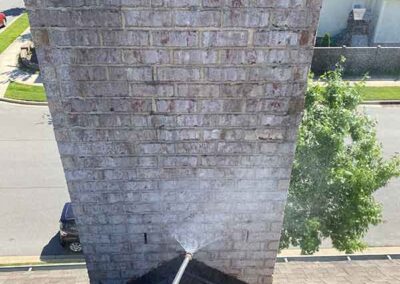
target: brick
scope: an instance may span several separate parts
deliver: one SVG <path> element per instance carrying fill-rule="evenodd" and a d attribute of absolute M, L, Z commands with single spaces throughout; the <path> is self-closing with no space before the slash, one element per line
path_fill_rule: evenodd
<path fill-rule="evenodd" d="M 294 46 L 298 44 L 298 34 L 294 32 L 288 31 L 259 31 L 254 33 L 254 45 L 257 46 L 282 47 L 283 46 Z"/>
<path fill-rule="evenodd" d="M 168 64 L 170 61 L 170 56 L 168 51 L 164 50 L 123 50 L 123 53 L 124 63 L 131 64 Z"/>
<path fill-rule="evenodd" d="M 144 0 L 120 0 L 122 5 L 129 7 L 150 7 L 150 1 Z M 115 1 L 113 0 L 101 0 L 107 3 L 103 3 L 109 5 L 113 3 L 114 2 L 115 4 Z"/>
<path fill-rule="evenodd" d="M 209 32 L 203 32 L 203 36 L 202 45 L 205 47 L 212 47 L 237 46 L 235 47 L 242 46 L 247 46 L 248 42 L 248 33 L 244 31 L 211 31 Z"/>
<path fill-rule="evenodd" d="M 172 25 L 172 12 L 165 10 L 156 10 L 150 9 L 152 10 L 130 10 L 124 11 L 123 15 L 125 19 L 125 25 L 128 27 L 166 27 Z"/>
<path fill-rule="evenodd" d="M 174 24 L 177 26 L 186 27 L 217 27 L 221 25 L 221 16 L 219 11 L 208 10 L 206 11 L 176 11 L 174 17 L 175 15 L 175 20 Z"/>
<path fill-rule="evenodd" d="M 140 97 L 170 97 L 174 96 L 174 89 L 173 85 L 163 84 L 146 84 L 136 83 L 130 85 L 130 94 L 131 96 Z"/>
<path fill-rule="evenodd" d="M 219 7 L 220 5 L 224 5 L 231 8 L 244 8 L 248 7 L 267 8 L 282 8 L 295 7 L 299 6 L 303 2 L 298 2 L 304 0 L 297 0 L 293 1 L 289 0 L 237 0 L 203 0 L 203 6 L 208 7 Z"/>
<path fill-rule="evenodd" d="M 200 69 L 198 68 L 183 68 L 173 67 L 175 68 L 169 67 L 163 67 L 157 69 L 157 79 L 161 81 L 196 81 L 200 80 Z"/>
<path fill-rule="evenodd" d="M 219 95 L 219 89 L 220 89 L 218 85 L 202 84 L 182 84 L 177 86 L 177 96 L 190 98 L 189 97 L 195 98 L 208 97 L 218 97 Z"/>
<path fill-rule="evenodd" d="M 196 7 L 201 6 L 201 0 L 164 0 L 164 6 L 178 8 L 192 7 Z"/>
<path fill-rule="evenodd" d="M 276 99 L 277 100 L 265 99 L 248 99 L 246 102 L 246 107 L 248 112 L 274 112 L 274 114 L 279 113 L 286 113 L 288 110 L 289 106 L 288 102 L 284 100 L 280 100 Z"/>
<path fill-rule="evenodd" d="M 198 42 L 198 32 L 194 31 L 156 31 L 152 32 L 153 46 L 167 46 L 174 47 L 172 46 L 181 47 L 192 47 L 197 46 Z"/>
<path fill-rule="evenodd" d="M 292 74 L 292 70 L 289 68 L 282 67 L 282 68 L 277 67 L 275 68 L 263 68 L 259 67 L 261 68 L 253 68 L 249 69 L 247 77 L 249 81 L 285 81 L 289 80 Z"/>
<path fill-rule="evenodd" d="M 113 9 L 107 8 L 109 9 L 98 9 L 82 10 L 78 11 L 71 16 L 70 20 L 70 24 L 80 27 L 84 28 L 91 27 L 101 27 L 106 26 L 110 28 L 113 27 L 121 27 L 122 23 L 120 12 L 118 9 Z"/>
<path fill-rule="evenodd" d="M 216 64 L 218 61 L 218 53 L 217 51 L 205 50 L 201 50 L 195 49 L 197 50 L 178 50 L 174 51 L 173 56 L 175 65 L 176 64 L 188 64 L 186 65 L 195 64 Z"/>
<path fill-rule="evenodd" d="M 83 67 L 75 66 L 69 66 L 65 67 L 60 67 L 57 71 L 59 77 L 64 81 L 72 80 L 81 81 L 98 81 L 105 80 L 107 79 L 106 68 L 104 67 L 87 67 L 81 66 Z"/>
<path fill-rule="evenodd" d="M 192 140 L 200 140 L 201 136 L 199 131 L 194 130 L 190 129 L 181 129 L 177 130 L 163 130 L 159 132 L 158 139 L 166 141 L 174 141 L 179 137 L 181 141 Z"/>
<path fill-rule="evenodd" d="M 103 44 L 106 46 L 113 46 L 117 44 L 124 46 L 145 46 L 149 45 L 149 32 L 145 31 L 136 31 L 124 30 L 126 31 L 118 30 L 113 30 L 107 31 L 102 32 Z"/>
<path fill-rule="evenodd" d="M 129 93 L 128 84 L 124 82 L 113 82 L 109 81 L 101 82 L 102 81 L 90 82 L 79 81 L 71 86 L 71 83 L 66 83 L 61 85 L 62 93 L 67 97 L 73 97 L 77 96 L 87 97 L 96 96 L 101 97 L 118 96 L 116 97 L 123 96 L 128 96 Z"/>
<path fill-rule="evenodd" d="M 220 51 L 220 59 L 221 63 L 240 65 L 251 65 L 258 64 L 277 63 L 274 61 L 277 57 L 276 52 L 274 54 L 274 50 L 266 50 L 248 49 L 242 50 L 244 49 L 226 49 Z"/>
<path fill-rule="evenodd" d="M 84 49 L 80 48 L 78 49 L 74 49 L 68 52 L 68 55 L 66 54 L 69 58 L 70 63 L 75 64 L 108 64 L 106 63 L 113 64 L 123 64 L 122 56 L 122 52 L 116 52 L 111 49 Z"/>
<path fill-rule="evenodd" d="M 168 157 L 162 158 L 161 163 L 164 167 L 188 167 L 186 166 L 194 167 L 196 166 L 198 162 L 198 158 L 195 156 L 181 156 L 177 157 Z"/>
<path fill-rule="evenodd" d="M 168 99 L 170 100 L 157 100 L 156 103 L 156 110 L 157 112 L 178 113 L 191 113 L 196 112 L 196 107 L 197 103 L 193 100 L 174 100 Z"/>
<path fill-rule="evenodd" d="M 108 68 L 109 78 L 110 80 L 133 81 L 151 81 L 152 79 L 152 69 L 149 67 L 127 67 L 129 68 L 121 67 L 110 67 Z"/>
<path fill-rule="evenodd" d="M 30 21 L 30 25 L 33 27 L 46 27 L 44 26 L 53 27 L 67 27 L 71 25 L 71 21 L 67 19 L 71 19 L 72 15 L 72 11 L 60 10 L 55 10 L 51 12 L 51 11 L 44 9 L 39 9 L 34 11 L 36 12 L 31 14 L 29 19 Z"/>
<path fill-rule="evenodd" d="M 271 23 L 274 27 L 279 28 L 293 28 L 291 29 L 303 28 L 307 26 L 308 22 L 308 15 L 306 11 L 296 10 L 282 10 L 278 11 L 275 11 L 271 16 Z"/>
<path fill-rule="evenodd" d="M 247 73 L 246 69 L 242 68 L 234 67 L 223 67 L 225 68 L 218 67 L 214 67 L 212 68 L 206 68 L 205 72 L 205 76 L 207 80 L 212 81 L 243 81 L 247 79 Z"/>
<path fill-rule="evenodd" d="M 269 26 L 269 14 L 268 10 L 256 9 L 231 9 L 227 10 L 224 10 L 223 19 L 223 27 L 241 27 L 245 28 L 254 27 L 261 28 Z"/>
<path fill-rule="evenodd" d="M 99 35 L 96 31 L 78 30 L 69 30 L 65 31 L 57 30 L 52 30 L 50 33 L 50 44 L 57 46 L 95 46 L 100 45 L 100 39 Z"/>

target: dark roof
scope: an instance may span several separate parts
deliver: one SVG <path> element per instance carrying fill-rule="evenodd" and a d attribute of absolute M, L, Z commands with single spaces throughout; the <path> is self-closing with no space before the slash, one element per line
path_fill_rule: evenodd
<path fill-rule="evenodd" d="M 192 260 L 189 264 L 182 278 L 180 284 L 245 284 L 245 282 L 239 280 L 220 271 L 210 267 L 196 260 Z M 163 264 L 140 278 L 129 281 L 128 284 L 171 284 L 183 260 L 183 256 L 173 259 Z"/>
<path fill-rule="evenodd" d="M 75 217 L 72 208 L 72 204 L 70 202 L 66 202 L 68 203 L 65 203 L 63 208 L 61 216 L 60 221 L 65 222 L 63 221 L 68 221 L 75 220 Z"/>

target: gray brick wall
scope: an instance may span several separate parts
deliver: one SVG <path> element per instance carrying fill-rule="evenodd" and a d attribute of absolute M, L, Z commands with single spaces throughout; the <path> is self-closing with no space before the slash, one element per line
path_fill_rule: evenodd
<path fill-rule="evenodd" d="M 279 241 L 283 212 L 294 152 L 296 133 L 301 114 L 307 74 L 311 60 L 313 43 L 321 0 L 25 0 L 27 6 L 52 115 L 54 128 L 77 220 L 92 283 L 118 283 L 143 275 L 151 269 L 183 252 L 175 237 L 183 243 L 190 241 L 207 242 L 206 246 L 194 255 L 196 259 L 249 283 L 270 283 Z"/>

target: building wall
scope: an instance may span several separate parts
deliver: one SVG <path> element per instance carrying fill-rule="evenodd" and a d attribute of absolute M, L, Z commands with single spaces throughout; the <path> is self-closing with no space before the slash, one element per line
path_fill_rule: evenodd
<path fill-rule="evenodd" d="M 379 15 L 376 25 L 374 36 L 374 43 L 377 44 L 387 45 L 396 44 L 400 44 L 400 22 L 399 18 L 400 12 L 400 1 L 396 0 L 384 0 L 378 15 Z"/>
<path fill-rule="evenodd" d="M 320 0 L 276 0 L 272 1 L 220 0 L 113 0 L 39 0 L 25 0 L 28 10 L 59 149 L 92 283 L 121 283 L 139 276 L 184 252 L 178 241 L 189 249 L 199 244 L 202 248 L 194 255 L 197 260 L 249 283 L 270 283 L 277 251 L 297 132 L 303 106 L 303 98 L 320 7 Z"/>
<path fill-rule="evenodd" d="M 382 4 L 382 0 L 322 0 L 322 6 L 319 26 L 318 29 L 318 36 L 322 37 L 325 33 L 329 33 L 333 36 L 341 32 L 347 27 L 347 23 L 349 15 L 352 10 L 354 5 L 359 3 L 363 7 L 371 9 L 373 16 L 378 15 L 377 10 Z"/>

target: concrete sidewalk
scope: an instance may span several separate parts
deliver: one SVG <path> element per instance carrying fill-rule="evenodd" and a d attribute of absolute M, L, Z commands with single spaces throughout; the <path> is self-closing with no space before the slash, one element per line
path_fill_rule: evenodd
<path fill-rule="evenodd" d="M 273 284 L 371 284 L 375 283 L 388 284 L 393 284 L 400 283 L 400 260 L 368 260 L 364 261 L 347 261 L 325 262 L 300 262 L 278 263 L 276 265 Z M 89 281 L 86 269 L 48 270 L 41 270 L 35 271 L 35 269 L 31 271 L 15 272 L 0 272 L 0 284 L 41 284 L 45 283 L 58 284 L 87 284 Z"/>

